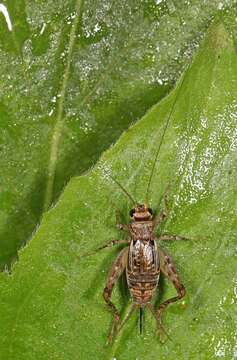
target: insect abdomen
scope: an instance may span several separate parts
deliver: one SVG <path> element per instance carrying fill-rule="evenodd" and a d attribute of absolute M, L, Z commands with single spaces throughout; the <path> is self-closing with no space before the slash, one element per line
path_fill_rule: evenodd
<path fill-rule="evenodd" d="M 159 273 L 155 274 L 150 274 L 146 273 L 137 275 L 132 274 L 127 271 L 127 281 L 130 292 L 134 302 L 140 306 L 143 306 L 151 302 L 152 297 L 155 290 L 158 284 L 159 277 Z"/>

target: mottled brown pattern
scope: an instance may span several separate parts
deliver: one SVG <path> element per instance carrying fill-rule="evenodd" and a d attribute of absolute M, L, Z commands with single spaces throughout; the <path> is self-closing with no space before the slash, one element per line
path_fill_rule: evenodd
<path fill-rule="evenodd" d="M 152 241 L 146 235 L 146 240 L 142 240 L 138 238 L 130 242 L 128 258 L 128 264 L 126 269 L 127 281 L 130 292 L 133 299 L 134 303 L 142 307 L 151 301 L 154 292 L 158 284 L 160 268 L 159 263 L 157 247 L 156 242 Z M 145 235 L 148 231 L 147 228 L 150 229 L 152 224 L 151 221 L 147 226 L 144 222 L 138 224 L 139 232 L 141 237 L 141 224 L 145 229 Z M 152 228 L 151 236 L 154 237 L 153 230 Z"/>
<path fill-rule="evenodd" d="M 168 213 L 167 193 L 164 198 L 165 204 L 165 209 L 156 219 L 152 220 L 152 210 L 146 204 L 134 206 L 130 213 L 130 224 L 126 225 L 120 224 L 118 213 L 112 201 L 110 201 L 116 212 L 116 225 L 119 229 L 129 232 L 132 238 L 127 239 L 122 239 L 113 241 L 95 250 L 83 255 L 90 255 L 108 247 L 123 243 L 130 244 L 119 252 L 109 272 L 107 282 L 103 294 L 106 304 L 114 315 L 114 319 L 107 343 L 111 343 L 114 336 L 115 327 L 118 326 L 117 332 L 120 331 L 137 307 L 141 308 L 146 307 L 151 311 L 158 324 L 158 329 L 161 338 L 162 330 L 169 337 L 163 327 L 161 321 L 163 312 L 169 304 L 181 299 L 185 294 L 185 290 L 172 259 L 165 250 L 157 246 L 156 242 L 160 240 L 200 240 L 198 239 L 190 239 L 175 235 L 175 236 L 164 235 L 156 238 L 154 230 L 157 225 L 161 222 Z M 114 285 L 125 269 L 126 269 L 127 284 L 134 303 L 122 324 L 121 325 L 119 313 L 116 307 L 110 300 Z M 171 298 L 160 304 L 156 312 L 151 304 L 152 297 L 158 285 L 159 280 L 160 270 L 170 280 L 175 287 L 178 293 L 176 297 Z M 140 325 L 140 333 L 142 329 L 142 325 Z"/>

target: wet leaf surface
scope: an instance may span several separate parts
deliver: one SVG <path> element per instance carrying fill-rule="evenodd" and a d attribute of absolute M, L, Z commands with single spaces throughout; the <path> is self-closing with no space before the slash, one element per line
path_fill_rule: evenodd
<path fill-rule="evenodd" d="M 14 2 L 6 1 L 0 7 L 0 70 L 1 82 L 0 105 L 1 151 L 0 164 L 1 172 L 0 269 L 17 258 L 17 249 L 30 240 L 41 219 L 44 210 L 56 202 L 66 184 L 72 176 L 82 174 L 95 164 L 104 150 L 108 149 L 130 125 L 140 118 L 170 90 L 186 65 L 187 60 L 194 52 L 213 17 L 219 14 L 229 32 L 236 39 L 234 1 L 212 1 L 204 5 L 197 1 L 177 3 L 167 1 L 145 0 L 138 3 L 131 0 L 121 1 L 91 1 L 73 0 L 56 1 L 48 0 L 43 2 L 38 0 L 30 1 L 19 0 Z"/>
<path fill-rule="evenodd" d="M 19 262 L 13 266 L 12 274 L 2 273 L 0 281 L 1 340 L 0 357 L 4 359 L 95 359 L 148 359 L 234 359 L 236 313 L 234 309 L 236 290 L 235 254 L 237 225 L 236 154 L 237 141 L 236 134 L 236 53 L 231 39 L 221 23 L 212 24 L 192 63 L 169 96 L 157 104 L 135 125 L 122 135 L 117 143 L 109 151 L 105 152 L 96 166 L 86 174 L 71 179 L 55 207 L 45 213 L 41 224 L 30 243 L 20 253 Z M 108 177 L 108 173 L 115 177 L 133 196 L 138 203 L 145 201 L 145 193 L 155 154 L 171 109 L 178 93 L 178 97 L 164 137 L 152 181 L 149 197 L 149 204 L 157 214 L 163 207 L 162 199 L 171 180 L 173 185 L 169 193 L 169 214 L 157 233 L 177 234 L 190 237 L 208 237 L 199 242 L 165 242 L 161 244 L 173 258 L 187 291 L 185 298 L 169 307 L 164 315 L 163 324 L 174 342 L 168 341 L 164 336 L 164 344 L 160 346 L 156 333 L 156 325 L 149 313 L 145 311 L 144 336 L 139 335 L 139 317 L 137 311 L 110 347 L 103 349 L 112 321 L 112 314 L 104 307 L 102 295 L 108 272 L 113 260 L 121 247 L 107 249 L 95 256 L 77 259 L 76 255 L 96 248 L 110 241 L 126 236 L 116 229 L 114 212 L 105 196 L 108 196 L 116 203 L 122 222 L 127 222 L 131 203 L 118 186 Z M 131 305 L 125 278 L 121 277 L 114 290 L 112 298 L 124 317 Z M 166 279 L 162 278 L 154 301 L 156 305 L 165 299 L 175 295 L 175 291 Z"/>

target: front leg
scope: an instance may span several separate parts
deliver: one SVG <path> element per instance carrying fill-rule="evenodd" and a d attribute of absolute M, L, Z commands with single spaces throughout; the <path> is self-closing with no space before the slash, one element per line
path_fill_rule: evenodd
<path fill-rule="evenodd" d="M 155 227 L 167 216 L 168 212 L 168 191 L 167 191 L 164 197 L 165 208 L 161 214 L 155 219 L 154 218 L 153 225 Z"/>
<path fill-rule="evenodd" d="M 112 200 L 107 197 L 108 200 L 111 204 L 115 211 L 116 219 L 116 226 L 121 230 L 128 232 L 130 232 L 130 228 L 129 226 L 125 224 L 121 224 L 119 220 L 119 215 L 118 210 L 117 210 L 115 205 Z"/>
<path fill-rule="evenodd" d="M 168 253 L 163 249 L 159 247 L 158 246 L 158 250 L 160 261 L 160 267 L 162 272 L 175 287 L 178 293 L 178 296 L 169 299 L 164 302 L 160 305 L 159 306 L 157 310 L 159 320 L 159 324 L 160 340 L 161 342 L 162 326 L 162 320 L 161 322 L 163 312 L 169 304 L 175 302 L 180 299 L 185 295 L 186 291 L 183 284 L 182 283 L 175 265 L 172 259 Z"/>
<path fill-rule="evenodd" d="M 109 272 L 107 281 L 106 285 L 104 289 L 103 296 L 106 302 L 106 304 L 114 315 L 114 319 L 112 327 L 110 332 L 109 335 L 107 343 L 104 345 L 107 345 L 112 342 L 112 340 L 114 336 L 114 331 L 116 324 L 120 327 L 120 318 L 119 313 L 117 309 L 114 304 L 110 301 L 111 293 L 112 295 L 113 288 L 116 282 L 126 267 L 127 264 L 128 254 L 129 247 L 125 247 L 118 255 L 115 260 Z"/>

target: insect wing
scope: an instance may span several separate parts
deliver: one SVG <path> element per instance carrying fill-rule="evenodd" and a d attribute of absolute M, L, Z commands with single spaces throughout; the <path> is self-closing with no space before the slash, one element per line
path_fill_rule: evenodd
<path fill-rule="evenodd" d="M 157 274 L 159 271 L 159 259 L 157 246 L 155 241 L 145 242 L 139 239 L 135 241 L 131 241 L 129 249 L 128 264 L 128 271 L 134 274 L 142 274 L 146 273 L 151 274 Z"/>

